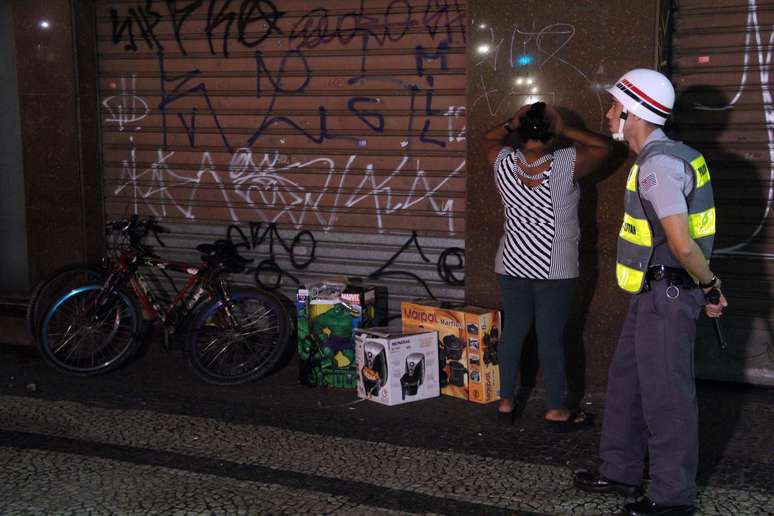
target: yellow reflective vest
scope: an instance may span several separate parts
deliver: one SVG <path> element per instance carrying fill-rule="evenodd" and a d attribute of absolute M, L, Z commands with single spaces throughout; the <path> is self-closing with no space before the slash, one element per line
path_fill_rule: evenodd
<path fill-rule="evenodd" d="M 712 252 L 715 232 L 715 207 L 709 171 L 704 158 L 699 152 L 684 144 L 670 140 L 649 143 L 638 156 L 629 173 L 626 186 L 624 219 L 619 234 L 617 250 L 616 274 L 619 287 L 628 292 L 636 294 L 640 292 L 644 285 L 645 274 L 652 258 L 654 249 L 653 229 L 647 217 L 639 191 L 639 170 L 642 163 L 656 154 L 665 154 L 684 161 L 689 165 L 694 174 L 694 189 L 687 199 L 688 209 L 688 223 L 690 235 L 700 248 L 708 262 Z"/>

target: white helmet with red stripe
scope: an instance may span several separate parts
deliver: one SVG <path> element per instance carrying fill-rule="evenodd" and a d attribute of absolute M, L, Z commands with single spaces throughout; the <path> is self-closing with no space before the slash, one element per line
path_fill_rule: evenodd
<path fill-rule="evenodd" d="M 624 74 L 608 91 L 624 106 L 624 111 L 621 115 L 621 123 L 618 133 L 613 136 L 622 138 L 623 128 L 627 113 L 632 113 L 641 118 L 657 125 L 663 125 L 671 114 L 675 98 L 675 91 L 670 81 L 662 74 L 652 69 L 635 69 Z"/>

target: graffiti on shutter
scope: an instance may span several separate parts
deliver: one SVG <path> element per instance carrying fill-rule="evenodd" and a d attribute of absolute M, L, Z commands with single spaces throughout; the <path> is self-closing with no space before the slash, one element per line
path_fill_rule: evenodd
<path fill-rule="evenodd" d="M 98 37 L 105 206 L 109 219 L 133 213 L 156 216 L 176 230 L 178 251 L 183 255 L 202 241 L 234 234 L 235 228 L 249 235 L 251 226 L 273 227 L 277 239 L 272 258 L 262 245 L 251 246 L 246 254 L 260 262 L 270 258 L 283 272 L 281 287 L 291 292 L 297 284 L 332 275 L 368 275 L 379 270 L 412 236 L 423 251 L 402 252 L 389 266 L 416 275 L 383 277 L 395 301 L 432 293 L 441 298 L 460 299 L 464 293 L 439 264 L 447 248 L 464 249 L 465 169 L 465 4 L 456 0 L 331 1 L 200 0 L 187 2 L 103 1 L 98 3 Z M 289 244 L 301 233 L 293 253 L 316 251 L 305 267 L 280 244 L 279 235 Z"/>

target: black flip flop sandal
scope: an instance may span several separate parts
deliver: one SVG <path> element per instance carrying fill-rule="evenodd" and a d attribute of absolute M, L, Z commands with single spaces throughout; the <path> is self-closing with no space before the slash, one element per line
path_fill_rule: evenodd
<path fill-rule="evenodd" d="M 513 425 L 519 414 L 515 406 L 512 411 L 508 412 L 497 411 L 497 424 L 500 426 L 509 426 Z"/>
<path fill-rule="evenodd" d="M 593 426 L 594 415 L 581 410 L 571 412 L 571 413 L 567 419 L 555 421 L 546 420 L 546 424 L 552 431 L 560 433 L 572 432 L 586 429 Z"/>
<path fill-rule="evenodd" d="M 508 412 L 504 412 L 497 410 L 497 422 L 498 426 L 511 426 L 521 415 L 523 408 L 514 397 L 513 402 L 513 406 L 512 410 Z"/>

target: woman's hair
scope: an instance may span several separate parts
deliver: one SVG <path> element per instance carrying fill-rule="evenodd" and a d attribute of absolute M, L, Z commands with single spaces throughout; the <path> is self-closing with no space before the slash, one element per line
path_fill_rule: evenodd
<path fill-rule="evenodd" d="M 540 141 L 544 143 L 548 142 L 553 136 L 550 130 L 550 123 L 545 117 L 546 104 L 543 101 L 532 104 L 528 112 L 522 116 L 519 120 L 518 132 L 523 141 L 531 139 Z"/>

